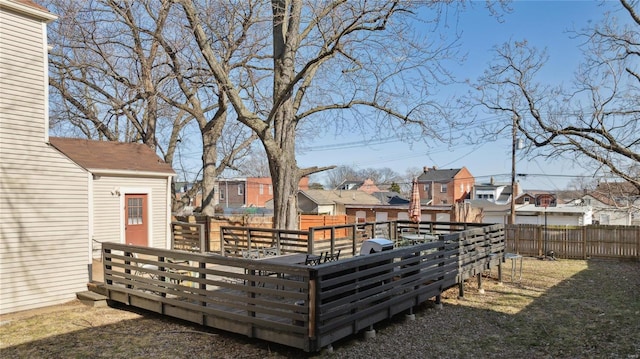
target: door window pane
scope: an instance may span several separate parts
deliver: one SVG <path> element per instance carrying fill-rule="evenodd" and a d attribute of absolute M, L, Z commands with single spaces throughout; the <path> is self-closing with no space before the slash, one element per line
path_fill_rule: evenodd
<path fill-rule="evenodd" d="M 128 211 L 128 225 L 138 225 L 143 224 L 143 198 L 129 198 L 127 203 Z"/>

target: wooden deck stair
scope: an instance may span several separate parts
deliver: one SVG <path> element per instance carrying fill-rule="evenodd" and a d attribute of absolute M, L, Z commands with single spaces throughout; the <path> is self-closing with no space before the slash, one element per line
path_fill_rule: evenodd
<path fill-rule="evenodd" d="M 91 282 L 87 284 L 88 291 L 85 291 L 76 293 L 76 297 L 84 304 L 93 307 L 107 307 L 107 292 L 106 288 L 102 282 Z"/>

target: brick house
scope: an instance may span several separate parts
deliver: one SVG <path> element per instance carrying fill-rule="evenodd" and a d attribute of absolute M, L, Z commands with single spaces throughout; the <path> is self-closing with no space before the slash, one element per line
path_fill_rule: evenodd
<path fill-rule="evenodd" d="M 456 169 L 439 169 L 434 166 L 430 168 L 425 166 L 422 173 L 418 178 L 421 201 L 423 205 L 451 205 L 458 202 L 461 202 L 468 198 L 474 186 L 475 180 L 469 171 L 464 167 Z"/>
<path fill-rule="evenodd" d="M 221 179 L 218 180 L 219 203 L 221 207 L 226 208 L 253 207 L 263 208 L 267 202 L 273 198 L 273 189 L 271 177 L 245 177 L 247 178 Z M 299 183 L 298 190 L 307 190 L 309 187 L 309 177 L 303 177 Z"/>

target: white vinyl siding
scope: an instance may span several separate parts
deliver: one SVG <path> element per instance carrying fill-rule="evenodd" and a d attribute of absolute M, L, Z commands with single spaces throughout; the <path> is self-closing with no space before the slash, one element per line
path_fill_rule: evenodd
<path fill-rule="evenodd" d="M 46 77 L 44 73 L 46 58 L 43 24 L 39 21 L 29 19 L 4 11 L 0 11 L 0 104 L 2 120 L 0 124 L 2 128 L 1 134 L 11 134 L 11 138 L 0 138 L 1 147 L 10 146 L 16 142 L 20 142 L 37 140 L 42 142 L 44 138 L 45 124 L 45 115 Z"/>
<path fill-rule="evenodd" d="M 93 180 L 94 212 L 94 233 L 93 238 L 98 242 L 109 241 L 119 243 L 124 243 L 124 230 L 123 223 L 124 219 L 123 204 L 122 200 L 125 194 L 123 189 L 132 188 L 139 188 L 148 193 L 148 210 L 152 217 L 148 219 L 152 225 L 148 232 L 150 237 L 149 243 L 151 247 L 166 248 L 168 241 L 168 232 L 167 181 L 166 177 L 151 178 L 147 177 L 121 177 L 101 175 L 99 179 Z M 94 243 L 94 249 L 99 249 L 99 243 Z M 127 192 L 131 194 L 137 191 Z"/>
<path fill-rule="evenodd" d="M 0 314 L 57 304 L 74 299 L 77 292 L 85 290 L 88 279 L 88 244 L 89 240 L 88 195 L 88 177 L 85 171 L 45 143 L 46 117 L 46 50 L 44 25 L 40 22 L 22 17 L 3 8 L 0 12 L 0 258 Z"/>

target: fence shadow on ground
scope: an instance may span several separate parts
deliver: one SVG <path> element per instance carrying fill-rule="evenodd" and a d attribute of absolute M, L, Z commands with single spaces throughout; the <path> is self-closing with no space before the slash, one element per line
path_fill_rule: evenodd
<path fill-rule="evenodd" d="M 401 316 L 375 326 L 377 338 L 365 340 L 362 333 L 334 343 L 335 355 L 347 357 L 401 357 L 407 353 L 428 353 L 430 357 L 560 357 L 608 357 L 637 358 L 640 353 L 640 344 L 634 339 L 640 337 L 640 263 L 597 260 L 585 261 L 542 261 L 527 257 L 523 281 L 514 283 L 507 281 L 501 286 L 492 280 L 485 280 L 485 294 L 480 294 L 473 280 L 468 281 L 465 298 L 457 299 L 458 290 L 454 287 L 443 295 L 444 309 L 436 309 L 431 301 L 416 307 L 416 321 L 410 321 Z M 72 321 L 80 330 L 1 349 L 3 357 L 182 357 L 215 357 L 218 352 L 226 356 L 321 358 L 325 353 L 310 354 L 299 350 L 141 311 L 142 317 L 103 326 L 90 327 L 96 316 L 105 315 L 105 309 L 95 308 L 86 310 L 84 315 L 73 316 Z M 0 336 L 15 330 L 24 330 L 19 323 L 0 326 Z M 55 328 L 44 328 L 33 325 L 31 330 L 54 332 Z M 397 345 L 404 342 L 406 349 Z"/>

